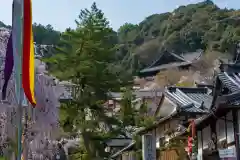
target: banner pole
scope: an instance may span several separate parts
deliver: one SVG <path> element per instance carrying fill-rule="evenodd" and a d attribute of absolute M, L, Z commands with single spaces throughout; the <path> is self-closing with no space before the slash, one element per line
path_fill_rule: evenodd
<path fill-rule="evenodd" d="M 22 121 L 23 113 L 23 109 L 22 102 L 23 104 L 24 93 L 22 85 L 22 80 L 19 82 L 21 82 L 19 86 L 20 93 L 19 102 L 19 116 L 18 133 L 18 151 L 17 160 L 21 160 L 22 152 Z M 23 43 L 23 26 L 21 28 L 20 38 L 21 40 L 20 44 L 21 43 L 19 50 L 19 54 L 20 56 L 20 52 L 22 56 Z M 23 25 L 24 24 L 23 13 L 24 15 L 24 0 L 21 0 L 21 12 L 22 10 L 20 17 L 21 15 L 21 19 Z M 21 77 L 20 80 L 22 77 L 22 70 L 21 68 L 20 76 Z M 21 66 L 22 68 L 22 58 L 21 56 L 20 62 L 21 61 Z"/>
<path fill-rule="evenodd" d="M 22 138 L 24 138 L 23 143 L 23 154 L 24 160 L 28 160 L 28 142 L 27 144 L 28 140 L 27 142 L 28 138 L 28 126 L 29 114 L 28 116 L 29 112 L 29 107 L 31 107 L 31 106 L 28 102 L 28 106 L 25 108 L 24 112 L 25 110 L 24 114 L 25 118 L 24 118 L 25 120 L 24 125 L 24 129 L 23 133 L 24 137 Z"/>
<path fill-rule="evenodd" d="M 21 88 L 20 98 L 19 102 L 18 111 L 18 140 L 17 138 L 18 142 L 17 141 L 18 145 L 17 160 L 21 160 L 22 150 L 22 122 L 23 108 L 22 109 L 23 105 L 22 107 L 23 95 L 23 89 Z"/>

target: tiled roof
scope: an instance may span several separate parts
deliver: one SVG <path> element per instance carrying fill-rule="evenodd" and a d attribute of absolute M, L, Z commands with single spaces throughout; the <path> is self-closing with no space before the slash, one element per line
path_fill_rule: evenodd
<path fill-rule="evenodd" d="M 182 54 L 182 56 L 180 56 L 174 53 L 165 52 L 161 54 L 161 56 L 154 62 L 151 65 L 144 69 L 140 71 L 140 73 L 153 72 L 155 72 L 164 69 L 168 68 L 172 68 L 182 66 L 190 65 L 192 62 L 192 61 L 197 59 L 202 55 L 202 51 L 200 50 L 195 52 Z M 168 59 L 163 59 L 166 58 Z"/>
<path fill-rule="evenodd" d="M 168 68 L 173 68 L 183 66 L 189 65 L 193 62 L 175 62 L 173 63 L 165 64 L 149 68 L 146 68 L 140 71 L 140 73 L 151 72 L 153 72 L 161 70 Z"/>
<path fill-rule="evenodd" d="M 191 61 L 199 59 L 202 55 L 203 51 L 202 53 L 202 50 L 199 50 L 195 52 L 184 53 L 181 55 L 185 60 L 186 61 L 190 61 L 191 63 Z"/>
<path fill-rule="evenodd" d="M 196 83 L 195 81 L 196 86 L 200 88 L 200 87 L 207 88 L 211 89 L 211 90 L 215 87 L 211 84 L 201 83 Z"/>
<path fill-rule="evenodd" d="M 212 96 L 208 95 L 205 91 L 204 93 L 198 92 L 200 93 L 196 92 L 197 93 L 186 92 L 188 93 L 184 93 L 193 100 L 197 102 L 199 102 L 203 103 L 203 106 L 208 109 L 210 109 L 212 102 Z"/>
<path fill-rule="evenodd" d="M 222 72 L 218 74 L 218 77 L 221 82 L 222 82 L 225 87 L 226 87 L 232 92 L 238 91 L 240 88 L 240 73 L 232 73 Z"/>
<path fill-rule="evenodd" d="M 132 148 L 132 146 L 133 148 L 136 143 L 135 141 L 132 141 L 130 144 L 119 151 L 111 156 L 111 158 L 115 158 L 122 154 L 124 152 Z"/>
<path fill-rule="evenodd" d="M 115 138 L 108 140 L 105 142 L 107 145 L 107 146 L 114 147 L 123 147 L 129 145 L 132 141 L 132 139 L 120 138 L 116 138 L 114 139 Z"/>
<path fill-rule="evenodd" d="M 136 98 L 151 97 L 160 97 L 162 94 L 162 90 L 137 90 L 139 91 L 134 91 L 133 94 L 134 96 L 135 94 Z M 120 98 L 122 97 L 122 93 L 120 92 L 110 92 L 109 95 L 110 96 L 113 98 Z"/>
<path fill-rule="evenodd" d="M 223 86 L 229 89 L 230 93 L 222 95 L 222 96 L 218 98 L 221 102 L 219 103 L 224 103 L 229 104 L 232 106 L 238 106 L 240 103 L 240 91 L 239 93 L 240 87 L 240 63 L 230 63 L 228 64 L 222 64 L 220 67 L 222 71 L 222 72 L 219 73 L 217 77 L 220 81 Z"/>
<path fill-rule="evenodd" d="M 176 54 L 169 52 L 165 52 L 161 53 L 159 57 L 150 65 L 146 68 L 152 68 L 157 66 L 171 63 L 176 62 L 185 62 L 185 59 L 182 57 Z"/>
<path fill-rule="evenodd" d="M 182 88 L 174 87 L 170 87 L 166 89 L 165 94 L 168 98 L 180 107 L 183 111 L 190 112 L 207 112 L 208 109 L 210 109 L 212 102 L 212 96 L 208 95 L 208 89 L 206 88 Z"/>
<path fill-rule="evenodd" d="M 195 106 L 194 106 L 193 102 L 192 104 L 190 104 L 186 106 L 183 106 L 182 105 L 181 110 L 185 112 L 189 112 L 194 113 L 194 112 L 199 113 L 203 112 L 201 113 L 207 112 L 203 109 L 199 108 Z"/>
<path fill-rule="evenodd" d="M 229 104 L 233 106 L 237 106 L 240 105 L 240 92 L 238 91 L 235 92 L 230 94 L 224 95 L 218 98 L 220 102 L 220 103 Z"/>

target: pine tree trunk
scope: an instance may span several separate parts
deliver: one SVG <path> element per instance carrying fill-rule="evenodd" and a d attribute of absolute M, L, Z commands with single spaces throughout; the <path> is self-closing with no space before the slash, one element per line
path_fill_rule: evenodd
<path fill-rule="evenodd" d="M 87 134 L 87 132 L 83 131 L 81 132 L 84 144 L 86 150 L 88 154 L 88 158 L 91 159 L 95 158 L 94 157 L 94 155 L 91 149 L 91 143 Z"/>

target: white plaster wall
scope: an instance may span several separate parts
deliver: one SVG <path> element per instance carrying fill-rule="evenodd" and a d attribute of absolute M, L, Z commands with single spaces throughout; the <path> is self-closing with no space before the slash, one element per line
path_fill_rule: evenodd
<path fill-rule="evenodd" d="M 226 139 L 226 135 L 225 122 L 224 118 L 222 116 L 222 118 L 217 120 L 216 124 L 216 128 L 217 136 L 218 141 L 222 141 L 222 140 Z"/>
<path fill-rule="evenodd" d="M 203 142 L 203 149 L 204 149 L 208 148 L 208 144 L 210 139 L 211 139 L 211 130 L 209 125 L 208 127 L 206 127 L 202 130 Z"/>
<path fill-rule="evenodd" d="M 169 100 L 169 99 L 165 97 L 164 101 L 159 111 L 159 112 L 158 116 L 163 117 L 165 117 L 169 115 L 175 111 L 176 109 L 176 105 Z"/>
<path fill-rule="evenodd" d="M 202 160 L 203 159 L 202 156 L 203 151 L 202 142 L 202 131 L 198 131 L 197 134 L 197 136 L 198 140 L 197 138 L 198 146 L 198 153 L 197 160 Z"/>
<path fill-rule="evenodd" d="M 155 113 L 156 110 L 158 106 L 158 101 L 157 101 L 153 98 L 146 98 L 145 101 L 146 101 L 149 114 L 151 114 Z M 140 108 L 141 103 L 140 103 L 138 108 Z"/>
<path fill-rule="evenodd" d="M 156 129 L 156 147 L 159 148 L 160 148 L 159 138 L 163 137 L 164 135 L 164 127 L 165 126 L 161 125 L 157 128 Z"/>
<path fill-rule="evenodd" d="M 234 135 L 233 119 L 232 113 L 233 112 L 229 112 L 226 116 L 227 122 L 226 120 L 227 128 L 227 143 L 230 143 L 234 141 L 235 140 Z"/>

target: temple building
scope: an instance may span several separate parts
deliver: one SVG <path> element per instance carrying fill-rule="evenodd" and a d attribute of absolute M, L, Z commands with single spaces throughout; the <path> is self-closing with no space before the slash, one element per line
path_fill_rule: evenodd
<path fill-rule="evenodd" d="M 139 74 L 140 77 L 150 77 L 154 76 L 160 71 L 173 68 L 184 69 L 189 69 L 193 61 L 201 57 L 202 53 L 202 52 L 200 49 L 199 51 L 178 55 L 174 53 L 167 52 L 163 52 L 156 61 L 153 61 L 153 63 L 147 67 L 141 70 Z"/>

